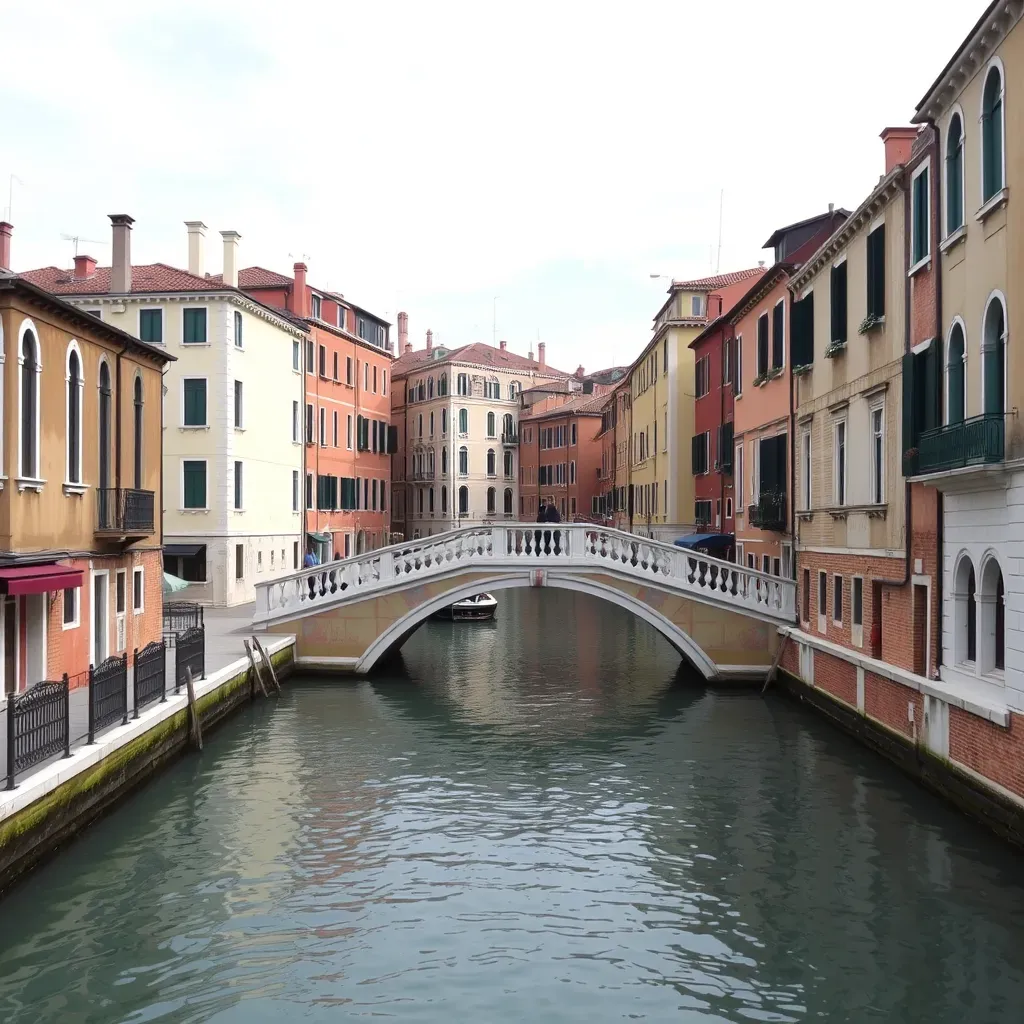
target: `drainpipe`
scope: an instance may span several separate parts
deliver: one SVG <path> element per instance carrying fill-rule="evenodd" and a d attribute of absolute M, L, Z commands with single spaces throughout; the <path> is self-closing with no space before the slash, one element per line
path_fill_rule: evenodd
<path fill-rule="evenodd" d="M 936 573 L 936 595 L 938 622 L 935 666 L 937 671 L 942 666 L 943 649 L 941 631 L 941 625 L 943 620 L 944 516 L 944 493 L 937 490 L 936 533 L 937 556 Z M 941 344 L 943 333 L 942 303 L 941 250 L 937 244 L 934 259 L 935 284 L 936 338 L 935 344 Z M 941 225 L 943 198 L 941 188 L 943 177 L 937 170 L 935 176 L 934 194 L 939 224 Z M 935 157 L 932 165 L 936 167 L 941 156 L 938 144 L 939 135 L 933 120 L 928 120 L 927 125 L 932 134 L 931 149 Z M 939 387 L 940 420 L 945 417 L 942 405 L 945 389 Z M 939 353 L 944 361 L 944 352 Z M 942 232 L 936 230 L 936 237 Z"/>
<path fill-rule="evenodd" d="M 788 369 L 789 387 L 789 440 L 790 456 L 789 460 L 790 476 L 790 502 L 790 529 L 792 549 L 791 562 L 791 578 L 796 582 L 797 576 L 797 539 L 795 507 L 796 503 L 796 468 L 797 452 L 795 436 L 795 379 L 793 375 L 792 343 L 790 344 Z M 787 287 L 789 299 L 789 314 L 786 319 L 791 331 L 792 313 L 795 296 L 791 288 Z M 799 626 L 799 607 L 794 608 L 795 620 Z"/>
<path fill-rule="evenodd" d="M 121 486 L 121 439 L 122 435 L 121 412 L 121 360 L 127 348 L 123 345 L 115 357 L 115 487 L 119 493 Z"/>

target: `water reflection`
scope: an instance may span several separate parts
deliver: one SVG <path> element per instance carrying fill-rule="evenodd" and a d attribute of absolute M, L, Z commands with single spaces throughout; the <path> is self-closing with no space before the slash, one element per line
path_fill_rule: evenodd
<path fill-rule="evenodd" d="M 369 683 L 295 682 L 279 701 L 256 704 L 210 738 L 206 752 L 177 764 L 0 904 L 0 1021 L 336 1021 L 374 1014 L 407 1020 L 588 1021 L 628 1017 L 685 1021 L 897 1021 L 950 1024 L 1016 1021 L 1024 992 L 1024 898 L 1018 858 L 840 735 L 790 704 L 753 694 L 706 691 L 662 637 L 613 606 L 579 595 L 547 590 L 502 593 L 496 624 L 428 624 L 409 641 L 398 664 Z"/>

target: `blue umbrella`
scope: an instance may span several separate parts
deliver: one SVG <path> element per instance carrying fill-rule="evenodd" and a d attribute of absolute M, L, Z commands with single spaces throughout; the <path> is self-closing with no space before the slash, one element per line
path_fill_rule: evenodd
<path fill-rule="evenodd" d="M 166 572 L 163 572 L 163 593 L 166 594 L 174 593 L 185 589 L 189 586 L 189 582 Z"/>

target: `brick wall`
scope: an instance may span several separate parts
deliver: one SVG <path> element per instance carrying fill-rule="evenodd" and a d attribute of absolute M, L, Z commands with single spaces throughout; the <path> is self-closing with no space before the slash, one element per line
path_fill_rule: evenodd
<path fill-rule="evenodd" d="M 869 672 L 865 672 L 864 686 L 865 714 L 890 728 L 912 739 L 916 736 L 915 729 L 920 730 L 924 722 L 922 697 L 919 692 Z M 914 722 L 909 721 L 909 707 L 912 703 L 914 707 Z"/>
<path fill-rule="evenodd" d="M 1010 727 L 1006 729 L 954 707 L 949 708 L 949 749 L 950 757 L 1020 796 L 1024 796 L 1024 716 L 1012 713 Z"/>

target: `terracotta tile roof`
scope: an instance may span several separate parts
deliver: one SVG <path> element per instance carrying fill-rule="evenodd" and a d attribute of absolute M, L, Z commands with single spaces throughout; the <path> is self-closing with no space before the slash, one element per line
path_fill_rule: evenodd
<path fill-rule="evenodd" d="M 163 263 L 148 265 L 133 265 L 131 293 L 222 291 L 225 286 L 219 277 L 201 277 Z M 56 294 L 77 294 L 82 295 L 105 294 L 110 291 L 111 267 L 98 267 L 88 278 L 76 279 L 73 271 L 51 266 L 24 272 L 21 276 L 32 283 Z"/>
<path fill-rule="evenodd" d="M 579 395 L 562 404 L 534 413 L 524 410 L 519 417 L 520 422 L 531 420 L 540 420 L 571 415 L 601 415 L 602 409 L 609 395 L 603 394 L 598 396 L 590 395 Z"/>
<path fill-rule="evenodd" d="M 539 362 L 484 343 L 472 343 L 453 349 L 437 344 L 430 353 L 424 348 L 402 354 L 393 362 L 392 373 L 394 378 L 435 362 L 456 361 L 494 367 L 498 369 L 526 372 L 532 371 L 553 377 L 569 378 L 572 374 L 547 366 L 541 369 Z M 437 357 L 437 348 L 444 348 L 444 357 Z"/>
<path fill-rule="evenodd" d="M 271 288 L 286 287 L 292 284 L 293 278 L 258 266 L 254 266 L 239 270 L 239 287 L 243 289 L 254 288 Z"/>
<path fill-rule="evenodd" d="M 758 276 L 764 273 L 765 267 L 755 267 L 742 270 L 703 278 L 684 281 L 673 280 L 671 287 L 673 291 L 711 291 L 738 283 Z"/>

